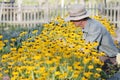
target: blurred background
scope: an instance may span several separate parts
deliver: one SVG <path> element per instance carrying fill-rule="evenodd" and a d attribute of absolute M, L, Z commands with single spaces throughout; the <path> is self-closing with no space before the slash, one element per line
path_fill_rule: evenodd
<path fill-rule="evenodd" d="M 44 23 L 48 23 L 55 18 L 59 16 L 62 18 L 63 18 L 67 17 L 68 13 L 67 14 L 67 9 L 69 5 L 78 3 L 83 4 L 85 5 L 87 10 L 90 12 L 91 16 L 92 17 L 97 16 L 101 16 L 99 17 L 105 18 L 110 21 L 110 23 L 114 25 L 117 29 L 117 35 L 119 35 L 118 39 L 120 36 L 119 34 L 120 30 L 120 0 L 0 0 L 0 31 L 1 33 L 7 31 L 11 26 L 12 28 L 21 27 L 21 26 L 27 28 L 39 26 L 43 24 Z M 119 40 L 120 42 L 120 39 Z"/>
<path fill-rule="evenodd" d="M 0 0 L 0 23 L 3 27 L 3 25 L 7 26 L 11 25 L 20 26 L 26 26 L 30 27 L 31 26 L 35 26 L 40 23 L 46 23 L 58 16 L 62 16 L 60 17 L 65 18 L 67 14 L 67 7 L 72 4 L 80 3 L 86 5 L 86 9 L 88 9 L 91 14 L 91 18 L 93 16 L 98 16 L 98 15 L 103 17 L 107 17 L 111 22 L 113 24 L 117 27 L 120 25 L 119 23 L 120 19 L 120 1 L 118 0 Z"/>

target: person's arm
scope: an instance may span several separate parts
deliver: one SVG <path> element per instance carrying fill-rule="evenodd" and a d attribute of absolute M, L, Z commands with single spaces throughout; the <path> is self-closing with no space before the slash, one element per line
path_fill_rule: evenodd
<path fill-rule="evenodd" d="M 90 28 L 88 33 L 86 37 L 86 41 L 91 42 L 97 41 L 99 43 L 101 41 L 102 37 L 102 27 L 101 29 L 100 25 L 93 25 L 95 26 L 91 26 L 91 28 Z"/>

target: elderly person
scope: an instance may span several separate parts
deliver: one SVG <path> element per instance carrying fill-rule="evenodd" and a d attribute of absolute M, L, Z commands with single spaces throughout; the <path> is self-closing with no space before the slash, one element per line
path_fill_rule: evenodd
<path fill-rule="evenodd" d="M 83 32 L 83 39 L 84 39 L 88 42 L 92 42 L 96 41 L 100 44 L 97 46 L 97 50 L 100 52 L 102 52 L 106 53 L 106 56 L 104 57 L 99 58 L 104 62 L 106 61 L 110 61 L 111 63 L 116 64 L 116 55 L 117 55 L 119 51 L 117 47 L 116 47 L 112 38 L 110 34 L 103 25 L 99 22 L 89 17 L 91 15 L 87 12 L 89 11 L 86 11 L 85 6 L 81 4 L 75 4 L 68 7 L 69 16 L 64 20 L 66 21 L 70 21 L 74 23 L 76 27 L 81 27 Z"/>

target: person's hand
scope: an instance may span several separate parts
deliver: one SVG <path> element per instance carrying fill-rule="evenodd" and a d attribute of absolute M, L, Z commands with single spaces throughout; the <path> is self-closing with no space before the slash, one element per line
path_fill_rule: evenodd
<path fill-rule="evenodd" d="M 120 52 L 118 55 L 117 53 L 116 60 L 118 67 L 120 67 Z"/>
<path fill-rule="evenodd" d="M 4 75 L 2 80 L 10 80 L 10 78 L 7 74 L 5 77 Z"/>

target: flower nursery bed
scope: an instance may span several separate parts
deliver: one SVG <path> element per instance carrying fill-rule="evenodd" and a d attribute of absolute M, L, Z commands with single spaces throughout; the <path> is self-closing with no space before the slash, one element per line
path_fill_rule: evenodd
<path fill-rule="evenodd" d="M 8 53 L 4 53 L 4 49 L 7 45 L 8 47 L 8 41 L 5 39 L 1 39 L 5 36 L 1 35 L 0 36 L 0 49 L 1 53 L 0 62 L 0 80 L 6 75 L 8 75 L 11 80 L 96 80 L 100 79 L 104 80 L 112 76 L 113 76 L 116 71 L 112 70 L 109 75 L 104 72 L 102 68 L 104 64 L 99 58 L 100 56 L 104 56 L 105 55 L 103 52 L 99 52 L 94 48 L 99 44 L 96 42 L 89 43 L 82 39 L 82 33 L 81 28 L 77 28 L 70 22 L 65 22 L 62 18 L 58 17 L 49 23 L 43 25 L 43 30 L 38 35 L 39 30 L 37 29 L 32 30 L 30 34 L 26 31 L 24 31 L 20 32 L 18 36 L 14 38 L 10 38 L 9 41 L 9 47 L 10 51 Z M 93 17 L 99 21 L 105 26 L 112 36 L 116 36 L 115 32 L 116 28 L 106 19 L 102 19 L 101 17 L 97 16 Z M 16 47 L 15 43 L 21 43 L 20 47 Z M 33 36 L 31 36 L 26 38 L 26 34 L 27 36 L 28 34 Z M 117 41 L 115 41 L 115 42 L 117 46 Z M 16 41 L 21 41 L 19 42 Z"/>

